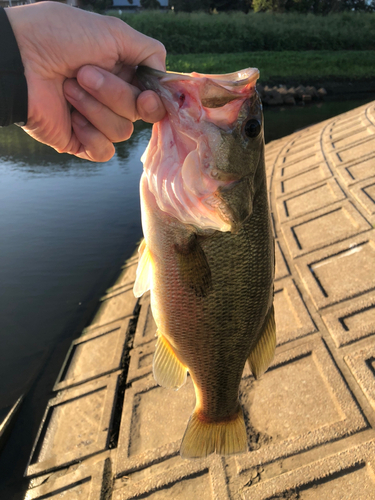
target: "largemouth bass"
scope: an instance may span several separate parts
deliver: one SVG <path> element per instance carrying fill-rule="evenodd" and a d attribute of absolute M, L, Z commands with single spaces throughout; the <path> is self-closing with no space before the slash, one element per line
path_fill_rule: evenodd
<path fill-rule="evenodd" d="M 167 110 L 166 118 L 154 125 L 150 142 L 142 158 L 144 166 L 140 190 L 144 239 L 139 249 L 139 261 L 134 291 L 137 297 L 150 290 L 152 311 L 157 327 L 158 338 L 153 363 L 154 378 L 162 386 L 177 389 L 183 385 L 189 372 L 195 387 L 196 406 L 183 437 L 180 453 L 184 458 L 203 457 L 215 452 L 226 455 L 247 451 L 247 434 L 238 395 L 241 377 L 247 359 L 254 377 L 258 378 L 268 367 L 274 355 L 276 341 L 273 303 L 274 247 L 268 203 L 264 157 L 264 141 L 261 103 L 255 87 L 259 72 L 251 68 L 233 74 L 215 75 L 164 73 L 141 66 L 137 71 L 138 79 L 145 89 L 152 89 L 159 94 Z"/>

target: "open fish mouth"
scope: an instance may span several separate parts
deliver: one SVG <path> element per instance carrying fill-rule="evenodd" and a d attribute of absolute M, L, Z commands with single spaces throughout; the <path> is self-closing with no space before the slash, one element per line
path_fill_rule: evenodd
<path fill-rule="evenodd" d="M 200 85 L 200 99 L 203 106 L 207 108 L 214 108 L 221 107 L 233 100 L 244 97 L 247 94 L 254 92 L 256 82 L 259 77 L 259 70 L 256 68 L 249 68 L 236 72 L 225 74 L 203 74 L 195 72 L 189 74 L 176 72 L 164 72 L 145 66 L 139 66 L 136 72 L 136 76 L 141 86 L 148 90 L 152 90 L 158 93 L 163 99 L 164 95 L 163 89 L 170 84 L 178 82 L 189 85 L 189 82 Z"/>
<path fill-rule="evenodd" d="M 186 224 L 190 224 L 200 230 L 236 231 L 251 211 L 252 190 L 246 179 L 251 176 L 247 163 L 251 157 L 257 157 L 261 146 L 260 140 L 253 140 L 244 132 L 249 123 L 256 122 L 258 132 L 261 133 L 261 122 L 254 119 L 251 109 L 251 102 L 257 100 L 256 82 L 260 72 L 255 68 L 249 68 L 233 73 L 218 75 L 191 73 L 164 72 L 140 65 L 135 73 L 139 83 L 144 89 L 156 91 L 164 103 L 167 112 L 162 121 L 154 125 L 151 141 L 142 159 L 150 190 L 154 196 L 160 209 Z"/>

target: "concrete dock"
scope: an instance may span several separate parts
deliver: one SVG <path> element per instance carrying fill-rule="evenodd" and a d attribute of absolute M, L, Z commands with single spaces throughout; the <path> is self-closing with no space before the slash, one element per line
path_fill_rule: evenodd
<path fill-rule="evenodd" d="M 375 102 L 366 105 L 266 145 L 267 175 L 276 242 L 275 305 L 278 343 L 275 358 L 268 372 L 257 382 L 245 368 L 239 392 L 248 432 L 249 453 L 225 458 L 212 454 L 208 459 L 182 460 L 179 456 L 180 442 L 195 402 L 192 380 L 177 392 L 159 387 L 151 376 L 156 327 L 151 314 L 148 294 L 137 301 L 132 292 L 137 262 L 136 255 L 126 263 L 116 283 L 103 298 L 93 322 L 72 345 L 54 388 L 55 395 L 49 402 L 26 472 L 31 481 L 25 499 L 104 500 L 128 500 L 142 498 L 153 500 L 230 500 L 321 500 L 375 499 Z"/>

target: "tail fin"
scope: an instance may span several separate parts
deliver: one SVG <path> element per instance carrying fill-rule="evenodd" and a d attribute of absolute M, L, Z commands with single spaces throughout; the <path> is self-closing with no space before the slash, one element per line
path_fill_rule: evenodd
<path fill-rule="evenodd" d="M 239 453 L 247 452 L 247 437 L 245 424 L 242 410 L 239 405 L 237 413 L 232 418 L 219 422 L 206 422 L 200 418 L 196 409 L 191 416 L 181 444 L 180 454 L 182 458 L 200 458 L 205 457 L 214 452 L 223 455 L 229 455 Z"/>

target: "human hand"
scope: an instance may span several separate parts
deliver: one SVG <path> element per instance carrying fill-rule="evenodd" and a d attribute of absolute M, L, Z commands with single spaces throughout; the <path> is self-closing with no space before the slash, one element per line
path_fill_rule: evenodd
<path fill-rule="evenodd" d="M 165 109 L 156 93 L 149 91 L 142 92 L 133 83 L 136 65 L 146 65 L 165 71 L 165 50 L 161 43 L 136 31 L 117 18 L 102 16 L 52 2 L 44 2 L 39 4 L 27 5 L 6 10 L 20 49 L 28 86 L 28 120 L 24 130 L 34 138 L 53 147 L 58 151 L 73 154 L 81 158 L 96 161 L 108 161 L 114 154 L 113 143 L 128 139 L 133 131 L 132 122 L 140 118 L 152 123 L 164 118 Z"/>

